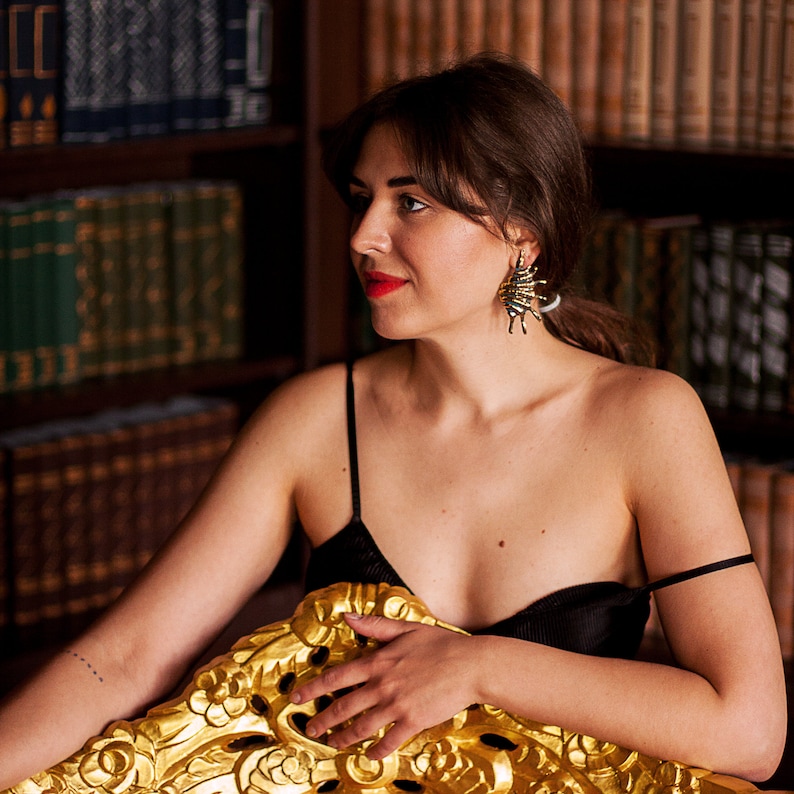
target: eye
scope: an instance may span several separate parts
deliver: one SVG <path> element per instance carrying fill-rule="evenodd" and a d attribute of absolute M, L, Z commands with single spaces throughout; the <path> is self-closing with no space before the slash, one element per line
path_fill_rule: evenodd
<path fill-rule="evenodd" d="M 355 194 L 351 194 L 348 202 L 350 207 L 354 214 L 359 215 L 364 213 L 370 204 L 370 199 L 368 195 L 363 193 L 357 193 Z"/>
<path fill-rule="evenodd" d="M 407 194 L 400 195 L 399 201 L 401 208 L 409 212 L 416 212 L 426 208 L 428 205 L 417 199 Z"/>

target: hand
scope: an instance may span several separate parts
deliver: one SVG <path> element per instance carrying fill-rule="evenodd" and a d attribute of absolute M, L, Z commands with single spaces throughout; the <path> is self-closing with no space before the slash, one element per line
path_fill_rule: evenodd
<path fill-rule="evenodd" d="M 392 725 L 383 738 L 366 751 L 371 761 L 384 758 L 422 730 L 445 721 L 476 701 L 473 685 L 475 638 L 438 627 L 374 616 L 364 616 L 348 613 L 344 620 L 359 634 L 385 643 L 371 654 L 328 669 L 312 681 L 292 692 L 292 702 L 304 703 L 330 693 L 354 687 L 307 723 L 307 735 L 319 737 L 336 728 L 328 740 L 330 746 L 340 749 L 371 737 L 382 728 Z M 347 727 L 339 728 L 346 720 L 353 720 Z"/>

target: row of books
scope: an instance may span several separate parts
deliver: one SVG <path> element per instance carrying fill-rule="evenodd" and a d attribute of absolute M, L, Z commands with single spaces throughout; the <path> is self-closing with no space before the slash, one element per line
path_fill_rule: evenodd
<path fill-rule="evenodd" d="M 683 376 L 697 388 L 706 403 L 714 408 L 785 413 L 794 409 L 794 373 L 792 369 L 792 270 L 794 266 L 794 222 L 757 222 L 703 221 L 697 216 L 635 218 L 607 212 L 597 219 L 582 261 L 579 277 L 583 289 L 597 298 L 607 300 L 640 321 L 659 342 L 659 365 Z"/>
<path fill-rule="evenodd" d="M 69 142 L 102 142 L 112 139 L 266 124 L 272 115 L 270 94 L 273 27 L 271 0 L 130 0 L 120 3 L 75 0 L 0 0 L 0 147 Z"/>
<path fill-rule="evenodd" d="M 172 183 L 152 183 L 54 194 L 0 205 L 0 391 L 16 391 L 206 360 L 237 358 L 242 346 L 241 315 L 243 258 L 242 193 L 236 182 L 190 180 Z"/>
<path fill-rule="evenodd" d="M 0 434 L 0 459 L 3 463 L 0 494 L 0 626 L 21 648 L 65 638 L 111 602 L 140 570 L 191 507 L 228 448 L 237 429 L 237 408 L 233 403 L 215 398 L 182 396 L 163 403 L 147 403 L 72 420 L 63 420 Z"/>
<path fill-rule="evenodd" d="M 794 146 L 794 4 L 789 0 L 426 0 L 366 0 L 365 40 L 368 87 L 374 89 L 389 81 L 445 65 L 459 56 L 487 49 L 509 53 L 523 59 L 542 76 L 574 112 L 585 135 L 596 138 L 641 140 L 651 142 L 780 148 Z"/>

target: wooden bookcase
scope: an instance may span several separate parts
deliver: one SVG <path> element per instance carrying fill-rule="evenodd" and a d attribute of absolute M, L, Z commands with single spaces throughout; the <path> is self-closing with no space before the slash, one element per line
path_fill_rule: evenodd
<path fill-rule="evenodd" d="M 364 97 L 363 0 L 275 0 L 274 123 L 268 127 L 81 146 L 64 146 L 0 151 L 0 198 L 14 198 L 52 190 L 138 181 L 209 177 L 239 179 L 245 190 L 246 288 L 245 356 L 239 361 L 199 365 L 35 392 L 0 395 L 0 430 L 146 399 L 164 398 L 186 390 L 233 394 L 250 410 L 273 383 L 303 368 L 344 357 L 351 348 L 348 315 L 349 274 L 345 209 L 320 172 L 320 150 L 323 131 Z M 794 152 L 669 147 L 593 142 L 589 145 L 596 195 L 603 206 L 653 214 L 709 211 L 715 215 L 794 217 L 794 193 L 787 189 L 794 175 Z M 726 449 L 783 457 L 794 442 L 794 417 L 787 415 L 758 416 L 728 412 L 711 413 L 719 439 Z M 769 787 L 794 788 L 794 747 Z"/>

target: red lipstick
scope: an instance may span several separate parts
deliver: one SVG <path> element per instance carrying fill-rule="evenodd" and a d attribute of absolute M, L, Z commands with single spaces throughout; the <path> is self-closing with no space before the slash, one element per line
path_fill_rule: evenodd
<path fill-rule="evenodd" d="M 368 298 L 377 298 L 382 297 L 398 289 L 402 286 L 407 283 L 406 279 L 399 278 L 377 271 L 369 271 L 364 273 L 365 287 L 365 293 Z"/>

